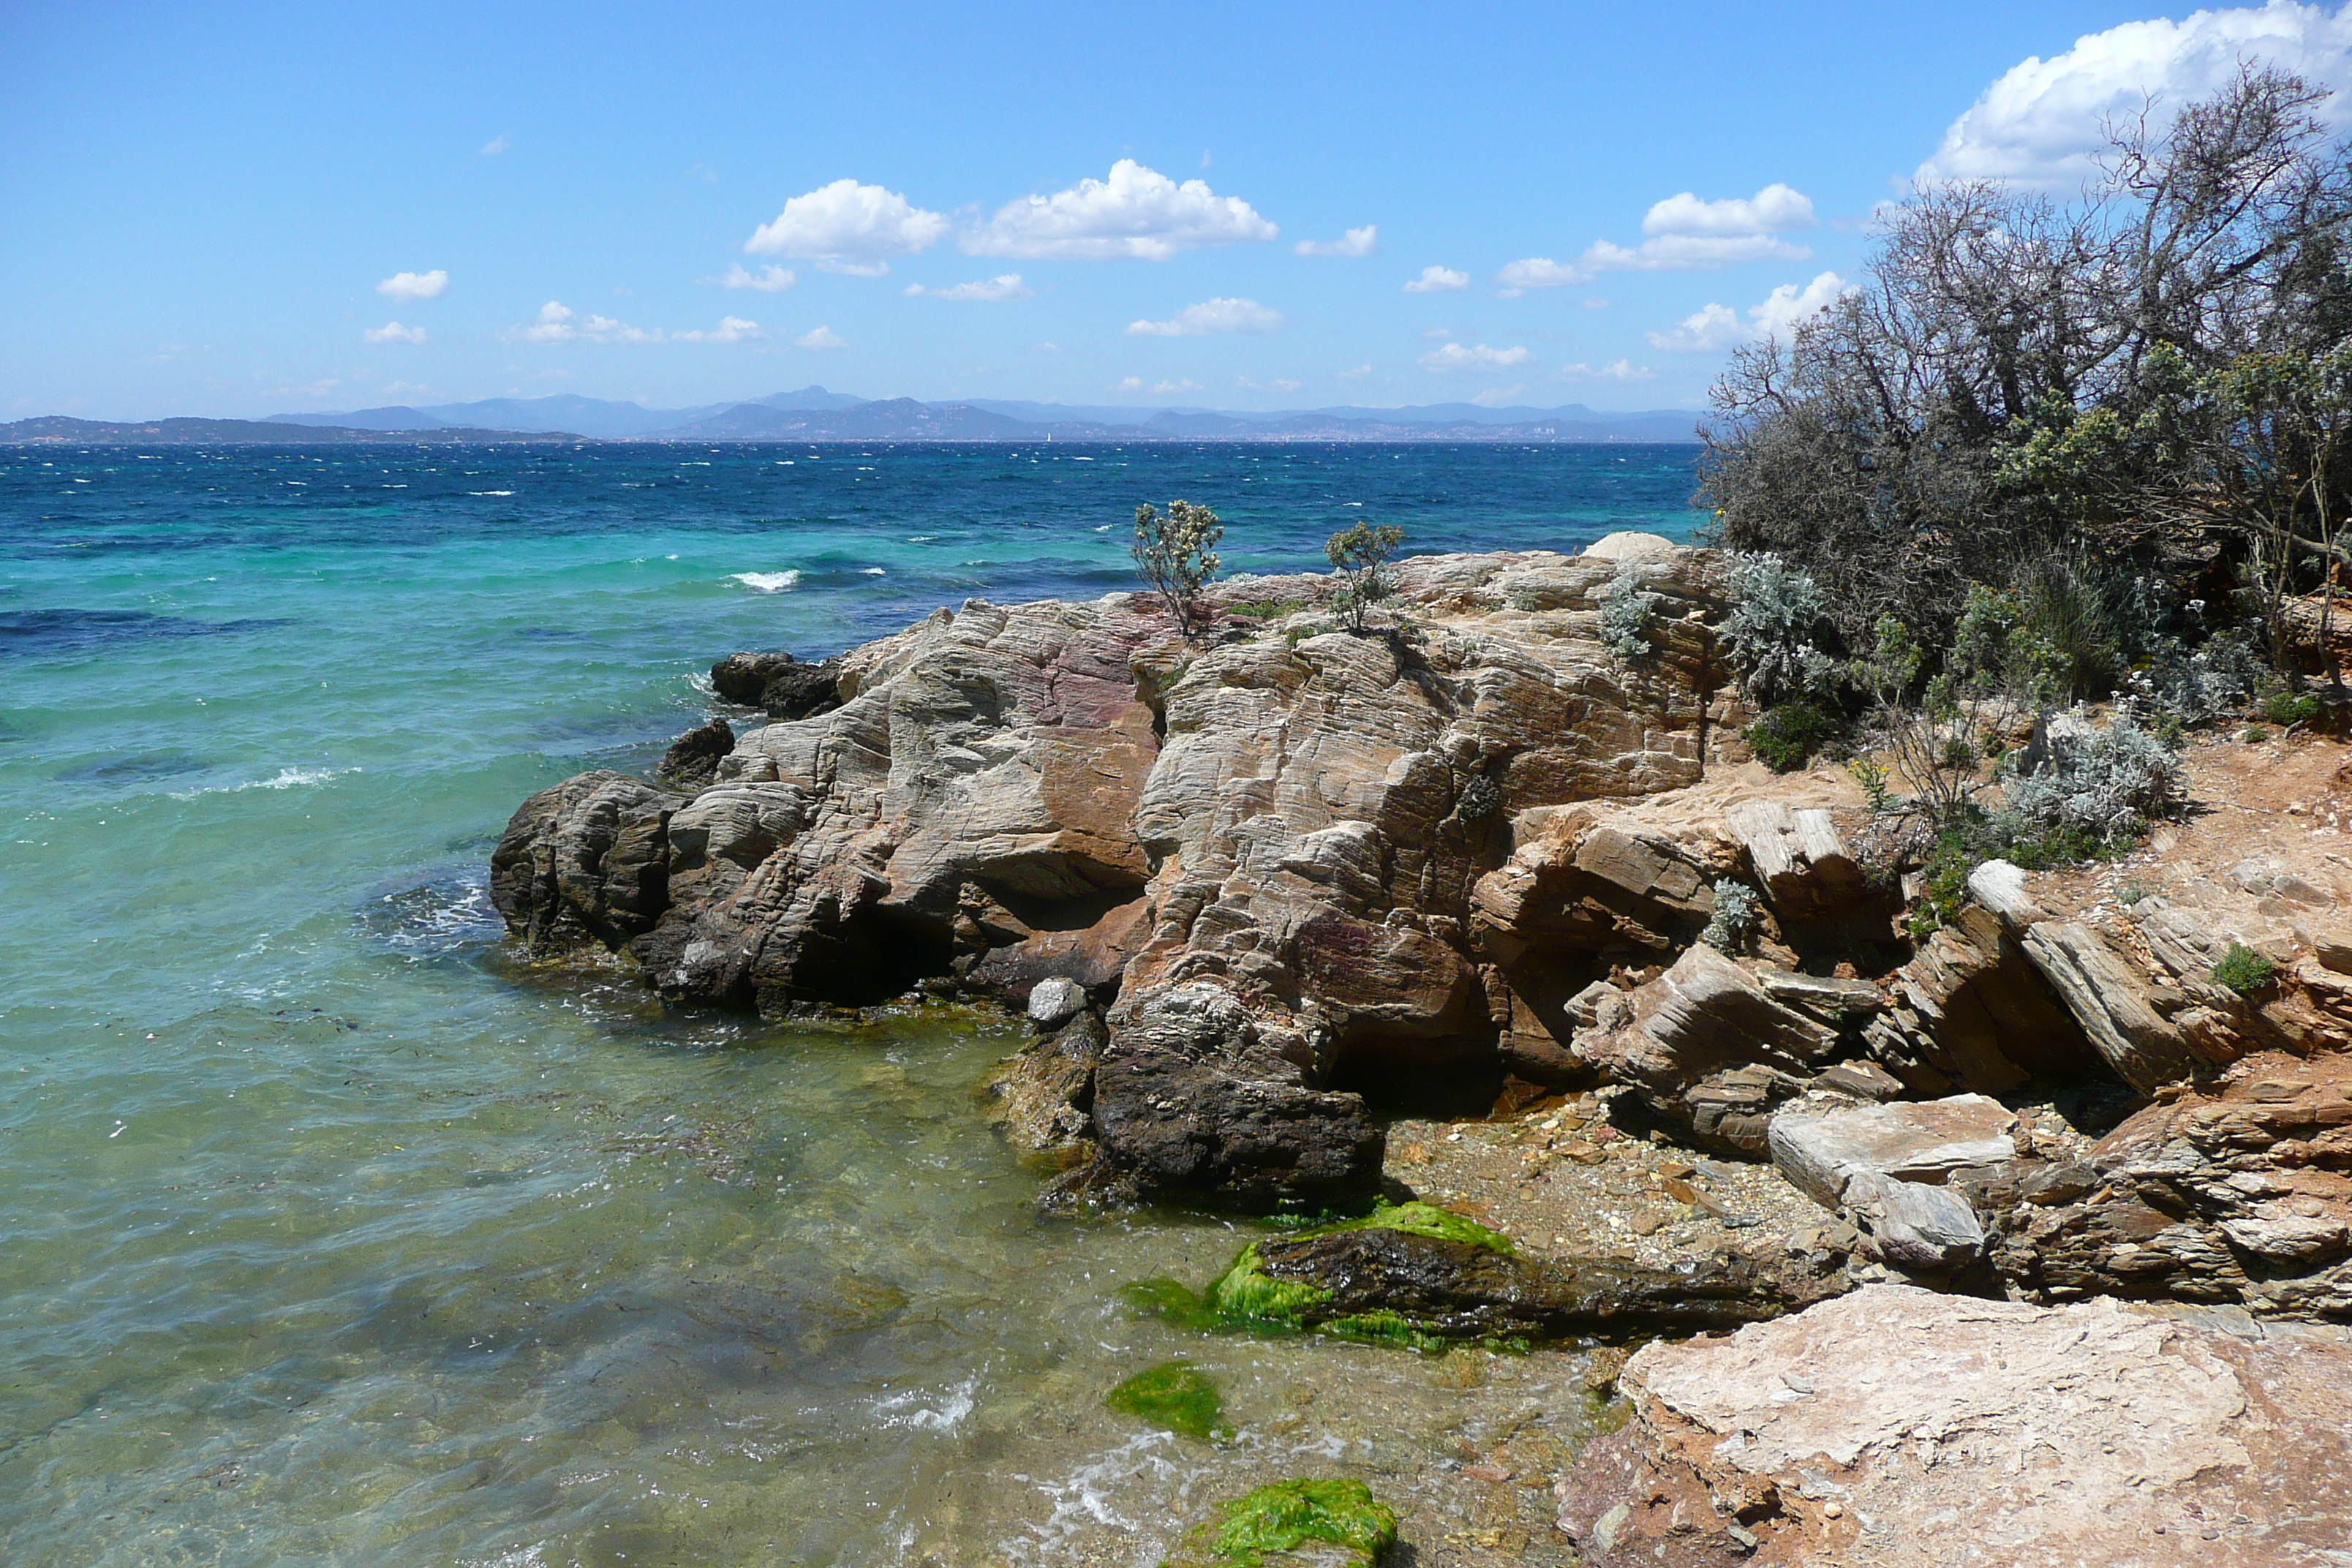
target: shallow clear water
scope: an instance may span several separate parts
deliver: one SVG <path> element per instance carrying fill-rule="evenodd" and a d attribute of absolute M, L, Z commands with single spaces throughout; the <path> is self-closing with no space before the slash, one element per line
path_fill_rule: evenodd
<path fill-rule="evenodd" d="M 1686 528 L 1687 448 L 587 448 L 0 451 L 0 1561 L 9 1564 L 1144 1562 L 1209 1500 L 1285 1466 L 1357 1466 L 1399 1485 L 1480 1413 L 1456 1371 L 1360 1347 L 1192 1341 L 1115 1306 L 1118 1282 L 1158 1272 L 1205 1279 L 1237 1244 L 1227 1226 L 1173 1215 L 1079 1226 L 1033 1217 L 1034 1183 L 983 1123 L 981 1086 L 1019 1035 L 993 1016 L 929 1007 L 833 1026 L 661 1016 L 621 974 L 593 987 L 512 965 L 482 889 L 488 850 L 523 795 L 585 766 L 639 766 L 704 710 L 700 671 L 737 647 L 829 653 L 971 595 L 1003 601 L 1120 588 L 1132 506 L 1181 494 L 1220 508 L 1234 570 L 1314 565 L 1323 534 L 1358 515 L 1402 522 L 1418 548 L 1573 547 L 1612 527 Z M 1221 1453 L 1139 1432 L 1097 1403 L 1120 1375 L 1181 1351 L 1223 1374 L 1244 1436 Z M 1566 1373 L 1541 1356 L 1495 1372 L 1515 1398 Z"/>

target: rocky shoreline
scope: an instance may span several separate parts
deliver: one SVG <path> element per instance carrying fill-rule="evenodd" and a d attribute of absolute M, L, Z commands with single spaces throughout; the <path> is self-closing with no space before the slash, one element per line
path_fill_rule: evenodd
<path fill-rule="evenodd" d="M 491 892 L 516 941 L 539 955 L 620 952 L 670 1004 L 778 1013 L 922 994 L 1002 998 L 1036 1026 L 996 1086 L 1006 1134 L 1055 1169 L 1050 1203 L 1165 1203 L 1362 1221 L 1255 1245 L 1256 1268 L 1307 1327 L 1377 1322 L 1414 1340 L 1738 1331 L 1727 1339 L 1656 1340 L 1624 1372 L 1631 1422 L 1562 1479 L 1560 1528 L 1591 1563 L 2082 1561 L 2321 1563 L 2347 1532 L 2344 1339 L 2352 1313 L 2352 927 L 2341 927 L 2337 745 L 2314 741 L 2267 772 L 2305 796 L 2253 825 L 2209 808 L 2101 876 L 1979 866 L 1958 919 L 1915 943 L 1901 922 L 1907 891 L 1874 866 L 1867 803 L 1841 773 L 1769 774 L 1739 738 L 1748 719 L 1715 644 L 1729 593 L 1719 556 L 1622 534 L 1585 553 L 1427 556 L 1402 563 L 1395 626 L 1370 636 L 1341 630 L 1319 577 L 1242 578 L 1217 585 L 1212 631 L 1189 644 L 1147 595 L 999 607 L 974 601 L 819 665 L 738 654 L 712 671 L 718 696 L 769 722 L 718 721 L 680 739 L 654 779 L 585 773 L 524 802 L 494 855 Z M 1601 594 L 1623 573 L 1655 597 L 1647 653 L 1627 659 L 1600 638 Z M 2268 958 L 2276 978 L 2246 993 L 2211 978 L 2231 943 Z M 1926 1521 L 1967 1518 L 1977 1559 L 1935 1556 Z M 1421 1198 L 1492 1238 L 1384 1219 Z M 1746 941 L 1703 941 L 1724 899 L 1754 905 Z M 2105 1394 L 2053 1411 L 2036 1368 Z"/>

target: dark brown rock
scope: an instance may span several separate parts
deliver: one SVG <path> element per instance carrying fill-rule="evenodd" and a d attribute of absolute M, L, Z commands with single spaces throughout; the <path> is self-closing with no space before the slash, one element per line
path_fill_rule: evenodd
<path fill-rule="evenodd" d="M 1849 1288 L 1844 1271 L 1791 1260 L 1785 1268 L 1769 1269 L 1748 1259 L 1712 1257 L 1662 1269 L 1600 1258 L 1538 1260 L 1508 1255 L 1475 1244 L 1377 1227 L 1256 1243 L 1260 1268 L 1272 1279 L 1312 1285 L 1328 1294 L 1302 1310 L 1304 1325 L 1314 1328 L 1339 1319 L 1391 1312 L 1424 1332 L 1450 1337 L 1562 1338 L 1574 1335 L 1700 1331 L 1778 1317 Z"/>
<path fill-rule="evenodd" d="M 656 771 L 664 780 L 682 789 L 698 789 L 713 782 L 719 760 L 731 752 L 735 742 L 734 731 L 724 718 L 714 718 L 705 724 L 680 735 L 665 752 Z"/>
<path fill-rule="evenodd" d="M 582 774 L 531 796 L 515 813 L 492 856 L 489 892 L 509 930 L 536 952 L 557 952 L 592 941 L 616 948 L 652 928 L 668 905 L 668 821 L 685 799 L 620 773 L 606 771 Z"/>

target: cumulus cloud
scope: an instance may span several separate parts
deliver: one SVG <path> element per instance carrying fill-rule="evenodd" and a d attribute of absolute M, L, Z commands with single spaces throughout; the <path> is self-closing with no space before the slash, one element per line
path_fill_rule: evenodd
<path fill-rule="evenodd" d="M 789 200 L 774 220 L 759 227 L 742 247 L 747 253 L 783 255 L 810 260 L 824 270 L 866 276 L 887 273 L 889 257 L 922 251 L 936 243 L 950 228 L 946 216 L 911 205 L 902 195 L 845 178 Z"/>
<path fill-rule="evenodd" d="M 2330 13 L 2322 6 L 2274 2 L 2263 7 L 2199 10 L 2179 22 L 2162 18 L 2132 22 L 2078 38 L 2071 48 L 2046 60 L 2032 56 L 2001 75 L 1947 131 L 1937 150 L 1916 172 L 1925 182 L 1979 177 L 2057 188 L 2074 187 L 2094 173 L 2094 157 L 2105 142 L 2102 121 L 2139 113 L 2146 94 L 2157 96 L 2159 123 L 2188 101 L 2208 95 L 2232 78 L 2242 58 L 2285 68 L 2339 94 L 2320 110 L 2341 126 L 2352 113 L 2343 89 L 2352 85 L 2352 5 Z"/>
<path fill-rule="evenodd" d="M 1171 320 L 1161 321 L 1140 320 L 1131 322 L 1125 331 L 1130 335 L 1190 336 L 1221 333 L 1269 333 L 1278 330 L 1285 321 L 1281 314 L 1251 300 L 1236 298 L 1217 298 L 1185 308 Z"/>
<path fill-rule="evenodd" d="M 1296 254 L 1304 257 L 1333 257 L 1360 258 L 1373 254 L 1378 248 L 1376 226 L 1368 225 L 1361 227 L 1348 229 L 1340 239 L 1330 241 L 1301 240 L 1294 247 Z"/>
<path fill-rule="evenodd" d="M 362 333 L 363 342 L 371 344 L 397 343 L 422 344 L 427 341 L 425 331 L 421 327 L 408 327 L 394 320 L 379 328 L 366 329 Z"/>
<path fill-rule="evenodd" d="M 1177 380 L 1163 380 L 1154 384 L 1151 390 L 1157 395 L 1171 395 L 1187 392 L 1198 392 L 1202 390 L 1200 384 L 1189 379 Z"/>
<path fill-rule="evenodd" d="M 1282 393 L 1295 392 L 1302 387 L 1303 382 L 1295 379 L 1280 378 L 1262 383 L 1245 376 L 1236 376 L 1236 384 L 1247 389 L 1264 392 L 1269 391 Z"/>
<path fill-rule="evenodd" d="M 1580 362 L 1564 366 L 1556 374 L 1561 378 L 1568 380 L 1596 380 L 1637 381 L 1654 379 L 1657 373 L 1652 367 L 1633 365 L 1629 359 L 1622 358 L 1598 367 Z"/>
<path fill-rule="evenodd" d="M 744 289 L 772 293 L 791 289 L 797 279 L 793 270 L 772 263 L 754 274 L 738 263 L 731 265 L 726 273 L 715 279 L 701 279 L 731 289 Z"/>
<path fill-rule="evenodd" d="M 1352 382 L 1368 379 L 1373 374 L 1374 366 L 1368 363 L 1359 366 L 1335 373 L 1335 380 Z"/>
<path fill-rule="evenodd" d="M 675 332 L 670 336 L 675 342 L 728 344 L 761 339 L 766 336 L 756 321 L 731 315 L 722 317 L 719 326 L 710 331 L 690 330 Z"/>
<path fill-rule="evenodd" d="M 1424 268 L 1420 275 L 1402 285 L 1403 291 L 1420 293 L 1454 291 L 1468 289 L 1471 280 L 1467 273 L 1447 268 L 1442 265 L 1433 264 Z"/>
<path fill-rule="evenodd" d="M 1780 233 L 1817 226 L 1818 221 L 1811 200 L 1782 182 L 1765 186 L 1754 197 L 1702 200 L 1687 190 L 1654 204 L 1643 219 L 1643 233 L 1651 236 L 1733 237 Z"/>
<path fill-rule="evenodd" d="M 1020 274 L 1007 273 L 987 279 L 969 281 L 942 288 L 929 288 L 918 284 L 910 284 L 903 291 L 908 297 L 925 297 L 952 300 L 999 302 L 1033 298 L 1034 291 L 1024 284 Z"/>
<path fill-rule="evenodd" d="M 1526 363 L 1531 357 L 1530 351 L 1521 345 L 1497 349 L 1486 344 L 1469 345 L 1450 342 L 1422 356 L 1419 362 L 1424 369 L 1439 373 L 1506 367 Z"/>
<path fill-rule="evenodd" d="M 1798 326 L 1838 300 L 1850 288 L 1834 271 L 1823 271 L 1805 285 L 1785 284 L 1774 289 L 1767 298 L 1748 310 L 1745 321 L 1731 307 L 1710 302 L 1667 331 L 1646 334 L 1654 347 L 1673 353 L 1717 353 L 1769 337 L 1790 338 Z"/>
<path fill-rule="evenodd" d="M 798 347 L 813 350 L 832 350 L 844 349 L 848 346 L 845 341 L 827 326 L 821 325 L 794 340 Z"/>
<path fill-rule="evenodd" d="M 1598 239 L 1570 262 L 1538 256 L 1510 262 L 1498 272 L 1496 281 L 1507 298 L 1529 289 L 1580 285 L 1605 272 L 1706 269 L 1760 260 L 1810 260 L 1811 248 L 1784 237 L 1790 231 L 1818 226 L 1812 201 L 1784 183 L 1773 183 L 1751 197 L 1703 200 L 1691 192 L 1679 193 L 1652 205 L 1642 224 L 1646 238 L 1634 247 Z"/>
<path fill-rule="evenodd" d="M 1239 197 L 1218 197 L 1203 180 L 1178 183 L 1132 160 L 1118 160 L 1105 181 L 1087 180 L 1051 195 L 1033 195 L 1008 204 L 961 238 L 961 247 L 971 254 L 1071 259 L 1133 258 L 1162 261 L 1190 248 L 1275 239 L 1279 230 Z"/>
<path fill-rule="evenodd" d="M 446 270 L 438 268 L 426 272 L 402 271 L 382 280 L 375 287 L 375 291 L 396 301 L 406 302 L 437 298 L 446 290 L 448 280 Z"/>

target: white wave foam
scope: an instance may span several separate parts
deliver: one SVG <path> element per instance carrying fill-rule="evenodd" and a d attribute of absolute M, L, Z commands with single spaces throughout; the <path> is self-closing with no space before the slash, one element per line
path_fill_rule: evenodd
<path fill-rule="evenodd" d="M 184 800 L 215 794 L 244 792 L 257 789 L 282 790 L 322 784 L 342 775 L 364 771 L 357 767 L 341 769 L 286 767 L 270 778 L 233 784 L 209 786 L 184 792 L 173 792 L 173 798 Z"/>
<path fill-rule="evenodd" d="M 515 492 L 510 489 L 494 489 L 493 490 L 471 491 L 467 493 L 471 496 L 483 497 L 511 497 Z"/>
<path fill-rule="evenodd" d="M 954 1430 L 976 1407 L 977 1374 L 950 1388 L 942 1397 L 921 1389 L 875 1400 L 873 1409 L 884 1426 L 909 1427 L 946 1432 Z M 937 1408 L 926 1402 L 937 1398 Z"/>
<path fill-rule="evenodd" d="M 861 574 L 876 576 L 883 576 L 887 574 L 886 569 L 877 566 L 862 569 Z"/>
<path fill-rule="evenodd" d="M 739 582 L 760 593 L 770 594 L 789 591 L 797 586 L 802 578 L 802 573 L 796 569 L 774 573 L 743 573 L 732 574 L 732 580 Z"/>

